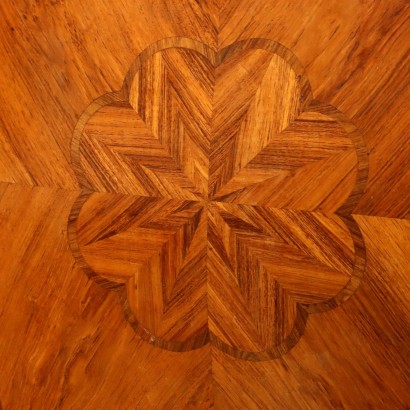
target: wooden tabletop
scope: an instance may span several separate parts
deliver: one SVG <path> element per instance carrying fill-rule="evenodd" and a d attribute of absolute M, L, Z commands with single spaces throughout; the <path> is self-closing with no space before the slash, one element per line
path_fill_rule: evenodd
<path fill-rule="evenodd" d="M 405 409 L 410 408 L 409 380 L 410 336 L 410 5 L 407 1 L 295 0 L 255 2 L 248 0 L 182 0 L 177 2 L 138 0 L 46 0 L 42 1 L 4 0 L 0 3 L 0 261 L 0 408 L 7 409 Z"/>

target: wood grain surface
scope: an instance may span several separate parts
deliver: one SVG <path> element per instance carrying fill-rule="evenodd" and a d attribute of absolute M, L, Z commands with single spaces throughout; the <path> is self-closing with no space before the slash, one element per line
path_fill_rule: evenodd
<path fill-rule="evenodd" d="M 69 224 L 69 242 L 75 258 L 91 278 L 119 292 L 126 317 L 140 336 L 156 346 L 176 351 L 186 351 L 210 343 L 227 353 L 243 359 L 264 360 L 280 356 L 295 345 L 303 333 L 308 313 L 340 305 L 357 289 L 364 270 L 364 246 L 360 231 L 350 214 L 365 189 L 368 171 L 366 148 L 361 134 L 341 113 L 331 106 L 312 100 L 310 84 L 297 58 L 282 45 L 264 38 L 234 43 L 217 53 L 204 44 L 185 38 L 173 38 L 153 44 L 140 54 L 127 74 L 121 91 L 101 96 L 85 110 L 75 129 L 72 146 L 72 158 L 78 180 L 84 191 L 73 206 Z M 277 209 L 319 211 L 319 213 L 277 213 Z M 342 219 L 333 219 L 322 211 L 338 213 Z M 349 229 L 355 232 L 352 240 Z"/>
<path fill-rule="evenodd" d="M 410 5 L 405 1 L 282 1 L 216 0 L 148 1 L 6 0 L 0 3 L 0 221 L 0 284 L 0 409 L 181 409 L 185 408 L 256 409 L 409 409 L 409 374 L 410 136 L 408 130 L 410 102 Z"/>

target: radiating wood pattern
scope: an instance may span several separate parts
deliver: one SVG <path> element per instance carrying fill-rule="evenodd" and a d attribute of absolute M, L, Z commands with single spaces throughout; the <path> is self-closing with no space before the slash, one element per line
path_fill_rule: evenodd
<path fill-rule="evenodd" d="M 178 38 L 155 43 L 141 53 L 131 67 L 120 91 L 100 97 L 85 110 L 76 127 L 72 145 L 72 158 L 80 185 L 88 192 L 107 192 L 102 197 L 83 193 L 72 208 L 69 229 L 69 241 L 75 257 L 90 277 L 119 292 L 126 316 L 140 337 L 159 347 L 179 351 L 201 347 L 209 342 L 227 353 L 243 359 L 264 360 L 280 356 L 296 344 L 303 333 L 308 313 L 339 305 L 355 292 L 362 277 L 365 259 L 363 239 L 350 214 L 364 190 L 367 177 L 366 149 L 361 134 L 333 107 L 312 100 L 309 82 L 296 57 L 281 45 L 269 40 L 258 39 L 235 43 L 216 53 L 205 45 L 188 39 Z M 311 213 L 277 213 L 278 208 L 338 211 L 355 232 L 353 240 L 342 219 Z"/>
<path fill-rule="evenodd" d="M 0 90 L 0 249 L 2 264 L 0 271 L 0 408 L 7 409 L 159 409 L 183 408 L 316 409 L 343 408 L 409 409 L 410 328 L 409 303 L 410 206 L 409 69 L 410 8 L 406 1 L 314 1 L 252 2 L 248 0 L 116 1 L 5 1 L 0 4 Z"/>

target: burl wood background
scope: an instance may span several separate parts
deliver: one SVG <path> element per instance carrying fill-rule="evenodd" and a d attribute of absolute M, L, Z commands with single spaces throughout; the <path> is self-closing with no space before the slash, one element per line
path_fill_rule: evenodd
<path fill-rule="evenodd" d="M 410 335 L 409 294 L 410 256 L 410 3 L 397 0 L 294 1 L 207 0 L 155 1 L 1 0 L 0 5 L 0 221 L 0 407 L 5 409 L 410 409 L 409 381 Z"/>

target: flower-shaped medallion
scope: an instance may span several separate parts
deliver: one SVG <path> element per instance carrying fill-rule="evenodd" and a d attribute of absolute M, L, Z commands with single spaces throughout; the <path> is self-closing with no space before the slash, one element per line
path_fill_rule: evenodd
<path fill-rule="evenodd" d="M 176 351 L 192 350 L 209 343 L 234 357 L 253 360 L 271 359 L 285 353 L 297 343 L 303 333 L 308 315 L 336 307 L 349 298 L 357 288 L 364 270 L 365 253 L 362 235 L 351 214 L 364 190 L 367 177 L 367 154 L 361 135 L 349 121 L 333 107 L 313 100 L 309 83 L 303 69 L 291 51 L 271 40 L 257 39 L 237 42 L 217 52 L 203 44 L 187 38 L 172 38 L 155 43 L 139 55 L 129 70 L 121 90 L 98 98 L 83 113 L 75 129 L 72 146 L 72 162 L 82 190 L 70 213 L 68 232 L 70 245 L 77 262 L 91 278 L 118 293 L 128 321 L 143 339 L 159 347 Z"/>

